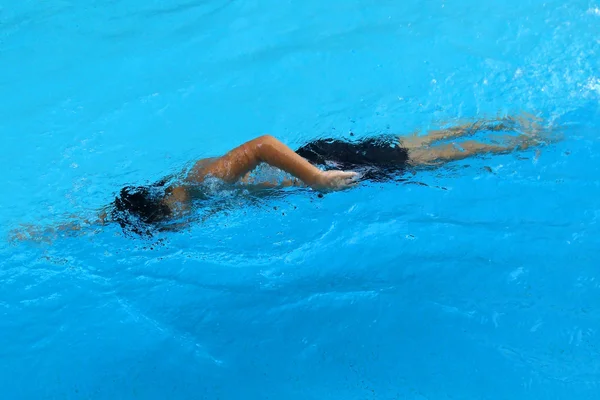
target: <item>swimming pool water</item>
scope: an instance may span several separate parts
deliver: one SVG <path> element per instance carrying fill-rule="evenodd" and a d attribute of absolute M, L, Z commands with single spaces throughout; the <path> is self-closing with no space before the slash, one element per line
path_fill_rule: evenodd
<path fill-rule="evenodd" d="M 123 185 L 150 183 L 198 158 L 217 154 L 267 131 L 294 147 L 319 136 L 365 135 L 390 132 L 406 134 L 466 118 L 531 112 L 562 131 L 565 140 L 541 151 L 463 161 L 439 170 L 417 173 L 408 184 L 365 184 L 355 190 L 319 197 L 308 191 L 292 191 L 283 196 L 254 200 L 224 191 L 224 210 L 180 233 L 162 234 L 152 240 L 125 238 L 116 227 L 46 243 L 0 243 L 0 397 L 14 399 L 595 399 L 600 389 L 600 261 L 599 98 L 600 3 L 591 1 L 355 0 L 254 1 L 212 0 L 112 0 L 0 2 L 0 147 L 1 173 L 0 232 L 4 238 L 21 223 L 54 224 L 68 213 L 89 215 L 110 201 Z"/>

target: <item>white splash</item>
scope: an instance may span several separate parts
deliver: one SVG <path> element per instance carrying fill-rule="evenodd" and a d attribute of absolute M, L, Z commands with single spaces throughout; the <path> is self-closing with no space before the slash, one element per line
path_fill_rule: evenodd
<path fill-rule="evenodd" d="M 516 269 L 509 274 L 509 281 L 514 281 L 518 279 L 525 271 L 524 271 L 523 267 L 520 267 Z"/>
<path fill-rule="evenodd" d="M 585 89 L 596 92 L 600 95 L 600 78 L 592 77 L 593 78 L 589 78 L 584 87 Z"/>
<path fill-rule="evenodd" d="M 514 75 L 514 78 L 520 78 L 523 74 L 523 70 L 521 68 L 517 68 Z"/>
<path fill-rule="evenodd" d="M 593 7 L 595 8 L 590 8 L 587 12 L 589 13 L 587 14 L 597 15 L 595 16 L 600 16 L 600 8 L 598 7 Z"/>
<path fill-rule="evenodd" d="M 538 319 L 534 325 L 530 328 L 530 332 L 536 332 L 543 323 L 543 321 Z"/>

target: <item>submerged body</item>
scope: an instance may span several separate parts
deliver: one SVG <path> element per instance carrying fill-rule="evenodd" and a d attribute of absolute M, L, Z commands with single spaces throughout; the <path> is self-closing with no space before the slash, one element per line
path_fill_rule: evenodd
<path fill-rule="evenodd" d="M 228 183 L 257 187 L 307 186 L 318 191 L 342 190 L 354 186 L 363 180 L 378 181 L 390 180 L 400 176 L 408 167 L 431 166 L 486 153 L 499 154 L 527 148 L 540 142 L 540 137 L 532 129 L 528 134 L 508 135 L 496 139 L 502 144 L 488 144 L 470 140 L 455 144 L 434 144 L 437 142 L 473 134 L 479 131 L 500 131 L 515 130 L 513 119 L 480 122 L 432 132 L 423 136 L 401 137 L 389 135 L 373 137 L 353 142 L 334 139 L 319 139 L 306 144 L 294 151 L 272 136 L 262 136 L 241 145 L 221 157 L 199 160 L 185 176 L 170 185 L 167 179 L 149 186 L 123 188 L 102 220 L 116 222 L 128 230 L 138 222 L 151 225 L 163 222 L 186 213 L 198 187 L 210 176 Z M 258 180 L 250 174 L 263 162 L 289 175 L 288 179 Z"/>
<path fill-rule="evenodd" d="M 60 232 L 81 230 L 86 225 L 117 223 L 126 231 L 138 234 L 147 234 L 157 229 L 172 229 L 180 225 L 170 223 L 191 212 L 192 202 L 210 197 L 203 189 L 206 180 L 212 178 L 230 184 L 257 189 L 296 186 L 305 186 L 321 192 L 341 190 L 353 187 L 363 181 L 383 181 L 400 178 L 407 168 L 430 167 L 478 155 L 507 153 L 550 142 L 537 123 L 524 118 L 518 119 L 508 117 L 503 119 L 482 121 L 429 132 L 425 135 L 399 136 L 387 135 L 368 138 L 356 141 L 347 141 L 336 139 L 320 139 L 305 144 L 295 151 L 270 135 L 261 136 L 237 147 L 220 157 L 198 160 L 187 173 L 165 179 L 148 186 L 129 186 L 122 189 L 111 204 L 104 208 L 96 221 L 81 221 L 64 224 L 56 228 L 44 228 L 30 227 L 12 233 L 16 239 L 37 239 Z M 491 144 L 472 140 L 448 141 L 483 132 L 509 131 L 513 134 L 494 137 Z M 252 174 L 260 164 L 266 164 L 282 174 L 275 178 L 262 179 Z"/>

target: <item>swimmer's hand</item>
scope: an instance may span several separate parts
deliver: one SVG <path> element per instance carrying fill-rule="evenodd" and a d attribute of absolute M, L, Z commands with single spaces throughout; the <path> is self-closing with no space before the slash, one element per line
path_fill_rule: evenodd
<path fill-rule="evenodd" d="M 343 190 L 355 186 L 358 182 L 359 174 L 355 172 L 333 170 L 328 171 L 322 171 L 317 178 L 315 183 L 311 185 L 313 189 L 321 191 L 332 191 Z"/>

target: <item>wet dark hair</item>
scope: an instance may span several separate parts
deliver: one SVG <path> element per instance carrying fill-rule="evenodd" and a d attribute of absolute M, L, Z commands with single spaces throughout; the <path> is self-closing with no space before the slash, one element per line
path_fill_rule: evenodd
<path fill-rule="evenodd" d="M 168 205 L 164 203 L 164 197 L 171 192 L 168 188 L 164 189 L 164 185 L 157 184 L 149 186 L 130 186 L 123 188 L 113 202 L 110 212 L 110 216 L 112 220 L 120 225 L 123 230 L 127 233 L 131 232 L 140 235 L 151 235 L 151 232 L 157 228 L 157 224 L 169 219 L 172 215 L 172 211 Z"/>

